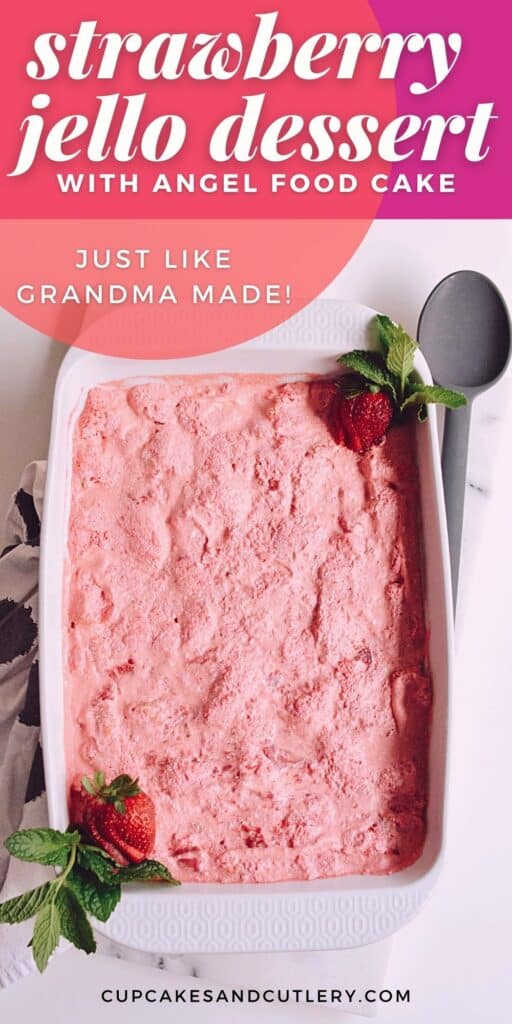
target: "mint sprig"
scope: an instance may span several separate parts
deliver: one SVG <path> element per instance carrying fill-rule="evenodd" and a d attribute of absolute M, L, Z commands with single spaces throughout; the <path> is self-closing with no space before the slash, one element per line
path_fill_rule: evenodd
<path fill-rule="evenodd" d="M 117 867 L 109 856 L 103 850 L 90 846 L 82 845 L 78 847 L 77 856 L 77 861 L 79 866 L 87 871 L 92 872 L 100 880 L 105 883 L 109 883 L 115 876 L 115 868 Z"/>
<path fill-rule="evenodd" d="M 442 404 L 451 409 L 456 409 L 467 404 L 467 400 L 463 394 L 437 385 L 427 385 L 419 384 L 416 390 L 410 393 L 403 403 L 403 408 L 413 405 L 419 405 L 435 403 Z"/>
<path fill-rule="evenodd" d="M 162 864 L 156 861 L 150 860 L 146 860 L 136 864 L 131 864 L 125 867 L 121 867 L 118 872 L 117 876 L 120 882 L 139 881 L 147 880 L 150 881 L 164 881 L 172 885 L 179 884 L 172 876 L 166 867 Z"/>
<path fill-rule="evenodd" d="M 386 366 L 383 358 L 377 353 L 371 353 L 365 350 L 354 350 L 341 357 L 338 361 L 341 362 L 349 369 L 363 377 L 370 382 L 390 391 L 391 395 L 395 401 L 397 397 L 396 388 L 396 381 L 393 375 Z"/>
<path fill-rule="evenodd" d="M 455 409 L 467 404 L 467 399 L 462 393 L 437 385 L 425 385 L 414 369 L 414 360 L 418 346 L 416 341 L 408 335 L 402 326 L 393 322 L 389 317 L 380 314 L 375 317 L 375 323 L 380 351 L 353 350 L 340 356 L 337 361 L 356 374 L 366 389 L 372 391 L 383 390 L 388 392 L 398 411 L 402 413 L 412 406 L 418 407 L 418 417 L 421 421 L 426 418 L 426 406 L 432 403 L 441 404 L 451 409 Z"/>
<path fill-rule="evenodd" d="M 68 884 L 87 913 L 91 915 L 102 922 L 106 922 L 114 911 L 121 898 L 121 885 L 112 872 L 112 880 L 108 882 L 102 881 L 92 873 L 75 866 L 68 879 Z"/>
<path fill-rule="evenodd" d="M 49 881 L 19 896 L 8 900 L 0 905 L 0 923 L 15 924 L 31 918 L 36 914 L 43 904 L 47 902 L 51 885 Z"/>
<path fill-rule="evenodd" d="M 155 881 L 173 885 L 179 885 L 164 865 L 154 860 L 145 860 L 138 864 L 121 867 L 100 848 L 89 844 L 76 829 L 65 832 L 42 828 L 17 831 L 7 838 L 4 844 L 12 856 L 22 860 L 56 867 L 60 870 L 55 879 L 0 904 L 0 924 L 14 924 L 35 917 L 33 937 L 30 943 L 35 963 L 40 972 L 44 971 L 62 936 L 87 954 L 95 953 L 96 945 L 89 915 L 105 923 L 114 911 L 121 897 L 121 885 L 132 882 Z"/>
<path fill-rule="evenodd" d="M 398 393 L 401 399 L 404 397 L 406 385 L 413 369 L 415 353 L 417 349 L 417 344 L 405 331 L 400 325 L 397 325 L 393 334 L 391 340 L 386 357 L 386 364 L 389 371 L 392 375 L 399 383 Z"/>
<path fill-rule="evenodd" d="M 56 898 L 56 905 L 59 916 L 60 929 L 58 938 L 62 935 L 78 949 L 84 950 L 87 954 L 94 953 L 96 949 L 96 944 L 91 926 L 85 910 L 78 897 L 68 883 L 60 888 Z"/>
<path fill-rule="evenodd" d="M 61 933 L 61 920 L 55 899 L 46 901 L 39 911 L 35 921 L 33 937 L 31 943 L 34 960 L 38 969 L 41 973 L 45 970 L 52 954 L 58 945 Z"/>
<path fill-rule="evenodd" d="M 48 828 L 42 828 L 15 832 L 8 837 L 4 844 L 11 855 L 20 860 L 39 863 L 45 865 L 66 867 L 71 851 L 80 843 L 80 835 L 78 831 L 62 833 Z"/>
<path fill-rule="evenodd" d="M 385 315 L 379 314 L 376 318 L 376 325 L 379 344 L 381 350 L 386 356 L 392 343 L 392 342 L 395 325 L 391 319 Z"/>

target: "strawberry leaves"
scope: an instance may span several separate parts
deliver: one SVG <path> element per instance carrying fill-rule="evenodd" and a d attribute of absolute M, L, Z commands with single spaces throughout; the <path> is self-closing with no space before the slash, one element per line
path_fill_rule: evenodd
<path fill-rule="evenodd" d="M 112 804 L 117 812 L 122 815 L 126 813 L 126 806 L 124 801 L 128 798 L 138 796 L 141 792 L 137 779 L 132 779 L 128 774 L 122 774 L 113 779 L 107 786 L 104 772 L 96 771 L 92 780 L 85 775 L 81 781 L 84 790 L 91 796 Z"/>
<path fill-rule="evenodd" d="M 357 387 L 374 392 L 380 390 L 387 392 L 392 399 L 398 411 L 402 413 L 412 406 L 417 406 L 420 421 L 426 419 L 426 406 L 431 403 L 442 404 L 451 409 L 456 409 L 467 404 L 467 398 L 461 393 L 436 385 L 425 385 L 414 370 L 414 361 L 418 345 L 400 325 L 394 323 L 389 317 L 380 314 L 375 317 L 375 324 L 380 351 L 375 352 L 359 350 L 354 350 L 340 356 L 337 361 L 358 376 L 350 379 L 350 383 L 353 393 L 357 395 Z M 343 391 L 343 377 L 339 385 Z"/>
<path fill-rule="evenodd" d="M 15 832 L 4 843 L 13 857 L 60 868 L 60 872 L 54 879 L 0 905 L 0 924 L 15 924 L 35 916 L 33 937 L 30 943 L 38 971 L 44 971 L 62 936 L 78 948 L 89 954 L 95 952 L 96 944 L 88 915 L 102 922 L 106 922 L 121 900 L 122 884 L 134 882 L 155 881 L 179 885 L 164 865 L 154 860 L 144 860 L 140 863 L 122 867 L 102 850 L 89 844 L 79 831 L 71 829 L 64 833 L 49 829 L 31 829 Z M 111 784 L 127 789 L 126 777 L 121 776 Z M 104 778 L 98 782 L 101 789 L 105 784 Z M 132 787 L 137 784 L 130 780 Z"/>

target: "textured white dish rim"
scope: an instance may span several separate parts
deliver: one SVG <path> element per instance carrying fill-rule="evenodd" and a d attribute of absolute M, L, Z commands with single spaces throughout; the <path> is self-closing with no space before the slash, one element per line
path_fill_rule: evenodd
<path fill-rule="evenodd" d="M 438 874 L 444 847 L 449 703 L 453 657 L 453 635 L 449 557 L 435 409 L 429 406 L 427 423 L 417 429 L 425 557 L 425 586 L 430 665 L 434 684 L 434 705 L 430 751 L 430 786 L 427 837 L 423 854 L 413 866 L 389 876 L 348 876 L 317 881 L 243 885 L 185 884 L 177 890 L 155 885 L 125 890 L 120 905 L 107 923 L 97 923 L 97 930 L 128 947 L 159 953 L 191 953 L 342 949 L 363 945 L 389 936 L 413 916 L 428 897 Z M 62 615 L 63 570 L 67 543 L 73 426 L 89 389 L 100 382 L 178 374 L 255 372 L 310 375 L 333 372 L 335 355 L 353 348 L 371 348 L 374 343 L 370 324 L 376 312 L 364 306 L 335 300 L 317 300 L 282 325 L 246 344 L 202 356 L 162 361 L 129 360 L 71 349 L 62 363 L 55 390 L 42 529 L 40 571 L 40 667 L 43 746 L 50 826 L 61 829 L 68 826 L 64 732 Z M 423 355 L 418 351 L 415 366 L 426 383 L 432 380 Z"/>

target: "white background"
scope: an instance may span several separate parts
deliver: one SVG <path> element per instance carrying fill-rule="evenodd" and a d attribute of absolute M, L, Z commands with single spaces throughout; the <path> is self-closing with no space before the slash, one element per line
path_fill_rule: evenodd
<path fill-rule="evenodd" d="M 512 408 L 506 383 L 477 402 L 472 436 L 460 615 L 457 632 L 457 667 L 455 683 L 447 854 L 442 876 L 428 905 L 394 940 L 385 986 L 411 989 L 411 1005 L 380 1008 L 377 1020 L 418 1024 L 504 1024 L 510 1020 L 509 985 L 511 915 L 512 815 L 510 784 L 510 733 L 512 722 L 512 684 L 509 648 L 510 611 L 512 607 L 512 560 L 510 554 Z M 385 311 L 414 333 L 422 303 L 437 281 L 452 270 L 470 267 L 492 276 L 512 306 L 512 224 L 501 222 L 375 222 L 358 252 L 326 293 L 333 297 L 348 298 Z M 44 977 L 30 977 L 0 995 L 1 1016 L 56 1022 L 160 1020 L 172 1016 L 181 1022 L 241 1020 L 242 1010 L 198 1005 L 178 1008 L 102 1005 L 98 996 L 102 988 L 166 986 L 165 976 L 155 970 L 102 957 L 88 958 L 73 951 L 55 959 Z M 25 462 L 46 455 L 53 384 L 64 347 L 43 337 L 0 311 L 0 510 L 4 509 Z M 242 1017 L 257 1024 L 311 1020 L 315 1024 L 342 1019 L 337 1011 L 312 1007 L 268 1009 L 246 1007 Z M 340 954 L 340 986 L 351 986 Z"/>

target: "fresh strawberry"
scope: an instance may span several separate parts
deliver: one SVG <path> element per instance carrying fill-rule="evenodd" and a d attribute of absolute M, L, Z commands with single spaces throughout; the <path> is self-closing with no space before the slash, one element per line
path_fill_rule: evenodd
<path fill-rule="evenodd" d="M 332 432 L 338 442 L 344 440 L 347 446 L 358 452 L 363 452 L 382 439 L 388 429 L 394 409 L 398 418 L 403 418 L 415 408 L 419 422 L 424 422 L 427 417 L 429 404 L 441 404 L 452 410 L 468 404 L 464 394 L 439 385 L 424 384 L 415 367 L 415 359 L 418 348 L 417 342 L 407 334 L 402 326 L 393 322 L 389 317 L 377 314 L 372 325 L 376 336 L 377 348 L 370 350 L 353 349 L 339 356 L 337 362 L 349 371 L 337 382 L 342 398 L 334 402 Z"/>
<path fill-rule="evenodd" d="M 346 446 L 358 453 L 363 453 L 382 440 L 390 426 L 394 411 L 393 403 L 387 392 L 379 391 L 374 393 L 369 390 L 365 390 L 353 396 L 341 393 L 335 406 L 333 427 L 335 438 L 339 444 L 344 442 Z"/>
<path fill-rule="evenodd" d="M 153 849 L 156 831 L 154 804 L 150 797 L 141 790 L 137 781 L 126 775 L 117 776 L 110 784 L 106 784 L 104 772 L 95 772 L 92 780 L 87 777 L 82 778 L 81 785 L 72 785 L 70 805 L 72 822 L 82 826 L 94 841 L 119 863 L 138 863 L 146 859 Z"/>

